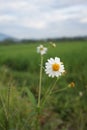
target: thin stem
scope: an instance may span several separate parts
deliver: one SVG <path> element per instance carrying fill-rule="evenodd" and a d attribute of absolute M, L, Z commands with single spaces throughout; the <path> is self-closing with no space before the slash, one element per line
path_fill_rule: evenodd
<path fill-rule="evenodd" d="M 36 112 L 37 112 L 36 119 L 36 130 L 40 130 L 40 123 L 39 119 L 40 115 L 40 107 L 41 97 L 41 93 L 42 81 L 42 77 L 43 63 L 43 56 L 41 54 L 41 59 L 40 68 L 40 72 L 39 83 L 38 96 L 38 102 Z"/>
<path fill-rule="evenodd" d="M 7 117 L 8 117 L 6 121 L 6 130 L 9 130 L 9 109 L 10 97 L 10 89 L 11 87 L 9 83 L 8 87 L 7 96 Z"/>
<path fill-rule="evenodd" d="M 40 107 L 41 94 L 41 87 L 42 83 L 41 85 L 42 81 L 42 75 L 43 63 L 43 56 L 41 54 L 41 58 L 40 71 L 40 76 L 39 83 L 39 87 L 38 100 L 38 107 Z"/>
<path fill-rule="evenodd" d="M 0 96 L 1 100 L 3 109 L 5 116 L 5 128 L 3 129 L 8 130 L 7 126 L 8 118 L 7 110 L 4 102 L 1 95 Z M 0 123 L 0 125 L 1 125 L 1 124 Z"/>
<path fill-rule="evenodd" d="M 36 121 L 36 130 L 40 130 L 40 126 L 39 115 L 40 114 L 38 110 L 37 109 Z M 37 106 L 37 108 L 38 108 L 38 107 Z"/>
<path fill-rule="evenodd" d="M 8 117 L 7 126 L 7 130 L 9 130 L 9 109 L 10 97 L 10 84 L 8 87 L 8 95 L 7 99 L 8 97 L 7 102 L 7 109 Z"/>
<path fill-rule="evenodd" d="M 42 105 L 44 105 L 46 101 L 52 92 L 58 80 L 58 78 L 57 78 L 54 84 L 49 90 L 49 87 L 45 95 L 44 99 L 42 103 Z"/>
<path fill-rule="evenodd" d="M 4 126 L 0 123 L 0 125 L 3 129 L 4 130 L 5 130 Z"/>
<path fill-rule="evenodd" d="M 52 94 L 63 91 L 67 89 L 69 87 L 65 87 L 65 88 L 60 89 L 53 92 Z"/>
<path fill-rule="evenodd" d="M 2 104 L 3 109 L 6 119 L 8 119 L 6 107 L 3 99 L 2 98 L 1 94 L 0 97 Z"/>

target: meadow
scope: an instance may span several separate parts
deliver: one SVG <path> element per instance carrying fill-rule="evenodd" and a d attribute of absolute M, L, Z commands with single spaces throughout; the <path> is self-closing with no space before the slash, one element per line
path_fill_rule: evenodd
<path fill-rule="evenodd" d="M 87 130 L 87 116 L 86 118 L 87 112 L 87 41 L 66 41 L 64 42 L 56 42 L 56 47 L 51 46 L 49 43 L 45 42 L 46 43 L 29 44 L 25 44 L 5 45 L 0 45 L 0 130 L 8 130 L 8 123 L 9 125 L 9 130 L 36 130 L 34 126 L 34 117 L 35 117 L 31 101 L 31 97 L 33 101 L 34 101 L 32 93 L 35 95 L 35 99 L 37 99 L 38 93 L 39 74 L 40 64 L 40 56 L 36 51 L 37 46 L 41 45 L 42 44 L 48 48 L 48 52 L 44 56 L 44 65 L 48 58 L 53 57 L 60 57 L 62 62 L 63 62 L 65 67 L 66 73 L 61 77 L 60 77 L 56 86 L 58 89 L 67 87 L 71 82 L 75 82 L 75 87 L 66 89 L 65 91 L 59 92 L 53 94 L 49 97 L 49 101 L 46 103 L 45 108 L 42 115 L 40 119 L 41 130 Z M 42 98 L 49 85 L 50 85 L 54 83 L 55 78 L 49 78 L 45 73 L 43 67 L 42 89 Z M 10 93 L 10 100 L 8 103 L 8 93 Z M 9 92 L 9 88 L 10 86 L 11 90 Z M 9 123 L 7 122 L 9 117 Z M 28 93 L 28 89 L 30 90 Z M 8 108 L 9 105 L 9 110 Z M 7 112 L 6 110 L 7 107 Z"/>

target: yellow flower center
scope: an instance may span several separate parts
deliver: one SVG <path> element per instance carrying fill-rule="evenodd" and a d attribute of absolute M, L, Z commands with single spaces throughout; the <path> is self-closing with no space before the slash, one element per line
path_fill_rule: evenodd
<path fill-rule="evenodd" d="M 56 63 L 55 62 L 52 66 L 53 71 L 58 71 L 60 69 L 60 65 Z"/>
<path fill-rule="evenodd" d="M 40 47 L 40 51 L 44 50 L 44 48 L 42 47 Z"/>
<path fill-rule="evenodd" d="M 75 83 L 73 82 L 71 82 L 68 86 L 73 88 L 74 86 L 75 88 Z"/>

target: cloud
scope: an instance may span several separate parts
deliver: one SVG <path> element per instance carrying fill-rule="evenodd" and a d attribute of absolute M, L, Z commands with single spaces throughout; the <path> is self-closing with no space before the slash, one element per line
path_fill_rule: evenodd
<path fill-rule="evenodd" d="M 20 0 L 8 0 L 8 3 L 7 0 L 0 0 L 0 29 L 3 33 L 7 33 L 15 35 L 15 37 L 26 37 L 26 38 L 30 36 L 31 37 L 54 37 L 66 35 L 76 35 L 76 33 L 81 32 L 87 33 L 86 29 L 87 19 L 87 1 L 85 0 L 58 0 L 60 1 L 56 0 Z M 77 31 L 77 27 L 78 29 L 80 31 Z M 83 27 L 84 25 L 85 27 L 85 28 Z M 69 29 L 68 30 L 68 31 L 65 30 Z"/>
<path fill-rule="evenodd" d="M 65 7 L 70 6 L 81 5 L 86 3 L 87 5 L 87 0 L 58 0 L 60 1 L 55 0 L 56 2 L 55 1 L 55 6 L 53 7 Z"/>
<path fill-rule="evenodd" d="M 26 19 L 28 20 L 25 19 L 23 20 L 19 23 L 22 27 L 23 26 L 29 28 L 42 29 L 46 27 L 46 25 L 45 21 L 35 20 L 34 21 L 29 19 L 30 20 Z"/>
<path fill-rule="evenodd" d="M 79 21 L 82 23 L 87 23 L 87 16 L 86 18 L 83 18 Z"/>
<path fill-rule="evenodd" d="M 16 17 L 11 15 L 0 15 L 0 25 L 2 22 L 2 24 L 11 22 L 15 22 L 16 21 Z"/>

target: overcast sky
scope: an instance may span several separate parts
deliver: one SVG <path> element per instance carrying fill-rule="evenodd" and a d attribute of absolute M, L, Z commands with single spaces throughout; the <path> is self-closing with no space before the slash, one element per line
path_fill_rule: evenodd
<path fill-rule="evenodd" d="M 82 36 L 87 35 L 87 0 L 0 0 L 0 33 L 2 33 L 10 35 L 17 38 L 47 38 L 56 37 L 75 36 Z"/>

